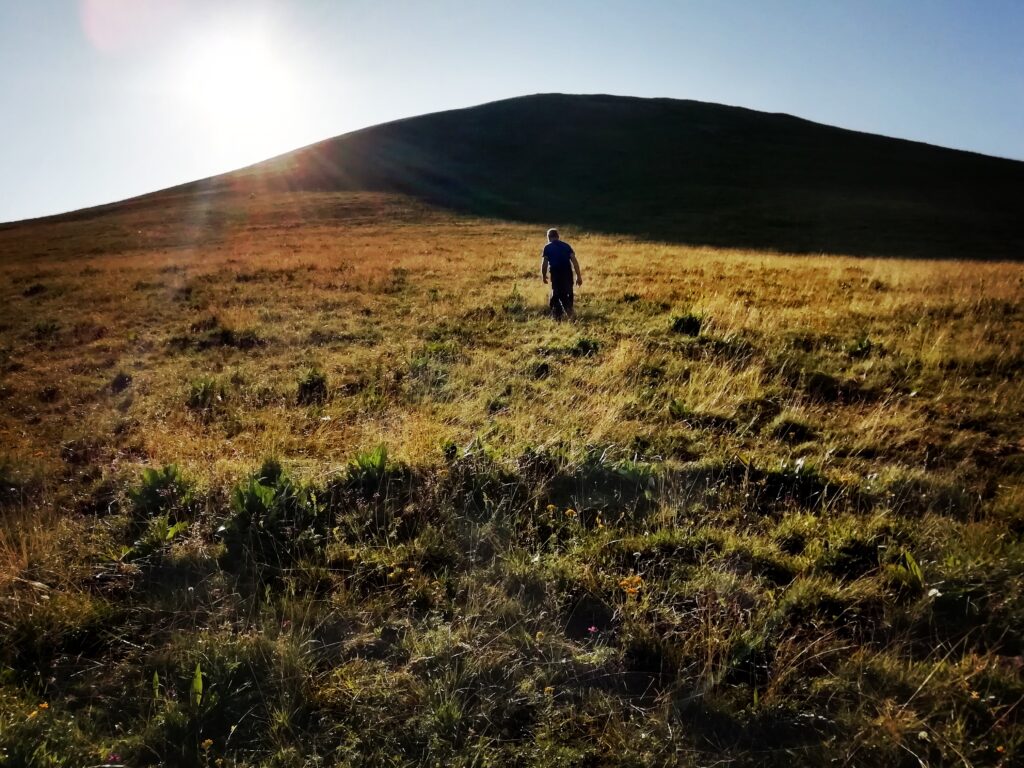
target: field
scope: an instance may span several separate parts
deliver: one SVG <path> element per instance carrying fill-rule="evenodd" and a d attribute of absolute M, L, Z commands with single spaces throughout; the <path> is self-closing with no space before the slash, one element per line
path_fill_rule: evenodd
<path fill-rule="evenodd" d="M 3 766 L 188 766 L 1019 765 L 1024 756 L 1024 271 L 1022 263 L 876 259 L 690 247 L 566 229 L 585 274 L 574 325 L 550 321 L 538 272 L 543 228 L 444 213 L 407 198 L 374 193 L 227 194 L 161 198 L 88 215 L 0 228 L 0 761 Z"/>

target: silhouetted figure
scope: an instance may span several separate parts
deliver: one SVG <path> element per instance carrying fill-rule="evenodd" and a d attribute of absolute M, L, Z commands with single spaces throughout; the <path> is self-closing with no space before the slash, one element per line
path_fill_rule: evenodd
<path fill-rule="evenodd" d="M 543 282 L 547 285 L 549 268 L 550 268 L 552 292 L 550 300 L 552 315 L 557 321 L 566 317 L 574 319 L 573 268 L 576 275 L 576 285 L 582 286 L 582 276 L 575 253 L 569 244 L 561 240 L 557 229 L 548 229 L 547 236 L 549 241 L 543 250 L 541 272 Z"/>

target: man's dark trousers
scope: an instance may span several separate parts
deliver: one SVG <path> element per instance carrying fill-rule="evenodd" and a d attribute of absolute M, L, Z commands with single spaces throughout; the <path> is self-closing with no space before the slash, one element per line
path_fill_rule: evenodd
<path fill-rule="evenodd" d="M 563 269 L 552 269 L 550 274 L 552 291 L 550 305 L 554 319 L 560 319 L 565 315 L 572 317 L 574 297 L 573 292 L 573 275 L 571 266 L 567 266 Z"/>

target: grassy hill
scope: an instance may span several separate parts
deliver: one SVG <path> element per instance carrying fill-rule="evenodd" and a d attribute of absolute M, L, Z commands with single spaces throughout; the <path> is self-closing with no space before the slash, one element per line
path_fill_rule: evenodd
<path fill-rule="evenodd" d="M 1008 262 L 795 255 L 681 244 L 563 226 L 585 269 L 576 325 L 550 322 L 537 272 L 543 227 L 458 212 L 411 188 L 404 195 L 348 177 L 308 170 L 352 136 L 242 172 L 103 208 L 0 228 L 0 766 L 450 766 L 1017 765 L 1024 753 L 1024 265 Z"/>
<path fill-rule="evenodd" d="M 398 192 L 462 212 L 541 223 L 552 222 L 675 242 L 807 252 L 971 258 L 1020 258 L 1024 253 L 1024 163 L 829 127 L 793 117 L 693 101 L 595 96 L 537 95 L 398 121 L 332 139 L 230 177 L 231 182 L 269 184 L 275 188 Z"/>
<path fill-rule="evenodd" d="M 181 195 L 247 194 L 289 190 L 297 192 L 364 191 L 398 194 L 459 213 L 560 226 L 687 244 L 766 249 L 784 252 L 973 259 L 1020 259 L 1024 253 L 1024 163 L 822 125 L 788 115 L 686 100 L 548 94 L 517 98 L 396 121 L 333 138 L 246 169 L 123 202 L 64 215 L 64 219 L 123 212 L 127 206 L 170 205 Z"/>

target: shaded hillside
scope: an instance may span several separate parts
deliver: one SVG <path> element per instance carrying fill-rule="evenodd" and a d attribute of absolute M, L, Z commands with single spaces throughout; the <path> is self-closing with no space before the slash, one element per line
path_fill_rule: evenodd
<path fill-rule="evenodd" d="M 694 101 L 552 94 L 523 97 L 387 123 L 330 139 L 244 169 L 118 203 L 68 214 L 46 221 L 84 219 L 164 205 L 169 221 L 198 202 L 216 219 L 216 205 L 209 205 L 222 191 L 247 195 L 265 190 L 397 192 L 452 211 L 685 243 L 792 251 L 952 258 L 1019 259 L 1024 253 L 1024 163 L 821 125 L 795 117 Z M 299 198 L 295 204 L 307 210 L 314 198 Z M 316 210 L 318 220 L 331 210 Z"/>
<path fill-rule="evenodd" d="M 400 192 L 460 211 L 547 224 L 556 223 L 675 241 L 810 252 L 957 257 L 1019 257 L 1024 250 L 1024 163 L 834 128 L 792 117 L 692 101 L 595 96 L 536 95 L 394 122 L 335 138 L 250 168 L 233 177 L 249 184 L 257 178 L 295 189 L 365 189 Z"/>

